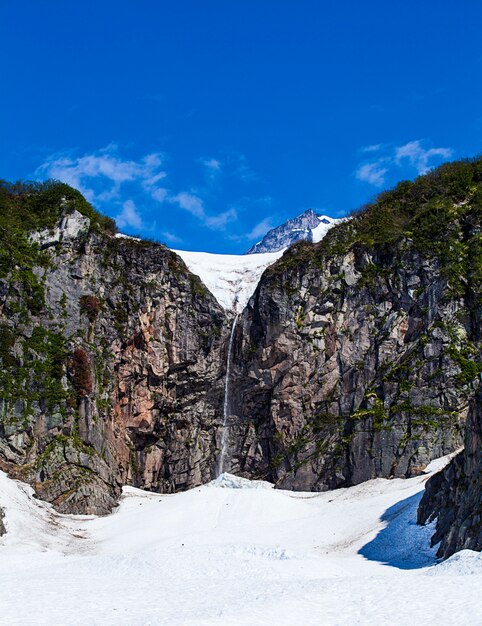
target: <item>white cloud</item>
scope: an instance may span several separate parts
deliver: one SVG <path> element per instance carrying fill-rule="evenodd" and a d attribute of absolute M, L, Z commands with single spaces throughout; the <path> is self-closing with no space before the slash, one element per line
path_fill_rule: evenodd
<path fill-rule="evenodd" d="M 163 167 L 165 158 L 161 153 L 153 152 L 134 159 L 124 158 L 118 145 L 111 143 L 105 147 L 88 153 L 79 154 L 74 151 L 66 151 L 49 156 L 36 171 L 37 177 L 58 179 L 76 188 L 100 210 L 115 216 L 119 228 L 152 233 L 155 226 L 151 219 L 154 206 L 160 211 L 169 206 L 176 207 L 178 213 L 184 211 L 195 217 L 202 227 L 215 231 L 232 231 L 242 207 L 230 206 L 225 210 L 214 212 L 210 209 L 205 198 L 213 199 L 215 179 L 221 176 L 233 177 L 246 181 L 254 179 L 255 175 L 247 164 L 245 156 L 238 153 L 229 153 L 222 159 L 212 157 L 199 159 L 208 179 L 209 186 L 194 188 L 170 188 L 165 182 L 167 175 Z M 267 219 L 258 225 L 259 231 L 254 227 L 249 238 L 255 238 L 272 225 Z M 182 240 L 168 228 L 159 234 L 170 242 L 177 243 Z M 258 199 L 258 202 L 265 202 L 271 199 Z"/>
<path fill-rule="evenodd" d="M 103 202 L 120 197 L 121 186 L 125 183 L 139 182 L 145 190 L 151 193 L 155 193 L 157 182 L 165 177 L 165 172 L 160 169 L 162 164 L 162 155 L 158 153 L 151 153 L 138 160 L 123 159 L 119 156 L 117 145 L 112 143 L 106 147 L 90 154 L 85 154 L 81 156 L 74 156 L 64 153 L 52 155 L 37 169 L 36 174 L 42 176 L 60 180 L 81 191 L 90 202 Z"/>
<path fill-rule="evenodd" d="M 250 232 L 246 234 L 246 239 L 250 240 L 254 240 L 264 236 L 270 230 L 274 227 L 273 222 L 271 217 L 267 217 L 255 225 Z"/>
<path fill-rule="evenodd" d="M 214 216 L 210 216 L 205 218 L 205 225 L 214 230 L 221 230 L 225 228 L 233 221 L 237 220 L 238 216 L 236 209 L 231 208 L 226 211 Z"/>
<path fill-rule="evenodd" d="M 435 157 L 439 157 L 443 159 L 447 159 L 451 157 L 453 153 L 452 149 L 448 148 L 436 148 L 424 149 L 421 144 L 421 140 L 415 140 L 398 147 L 395 150 L 395 160 L 397 164 L 401 164 L 404 159 L 408 159 L 409 164 L 416 168 L 419 174 L 424 174 L 431 169 L 431 165 L 430 161 Z"/>
<path fill-rule="evenodd" d="M 219 172 L 221 169 L 221 163 L 218 159 L 210 158 L 212 159 L 207 159 L 201 160 L 201 162 L 206 168 L 212 172 Z"/>
<path fill-rule="evenodd" d="M 162 239 L 164 239 L 169 242 L 172 243 L 181 243 L 182 239 L 170 231 L 161 231 L 160 235 Z"/>
<path fill-rule="evenodd" d="M 203 166 L 204 170 L 205 176 L 209 183 L 212 184 L 216 182 L 223 172 L 223 166 L 222 162 L 218 159 L 214 158 L 201 158 L 197 161 Z"/>
<path fill-rule="evenodd" d="M 205 212 L 203 202 L 199 197 L 192 193 L 183 191 L 176 195 L 168 198 L 169 203 L 178 204 L 180 208 L 184 209 L 196 217 L 200 219 L 205 219 Z"/>
<path fill-rule="evenodd" d="M 143 220 L 136 207 L 132 200 L 128 200 L 123 203 L 122 207 L 122 211 L 117 215 L 115 219 L 117 224 L 119 228 L 132 227 L 130 228 L 143 229 L 144 227 Z"/>
<path fill-rule="evenodd" d="M 361 165 L 356 171 L 355 175 L 358 180 L 366 182 L 375 186 L 382 186 L 385 182 L 385 176 L 388 171 L 388 168 L 382 165 L 383 161 L 381 159 L 380 161 Z"/>
<path fill-rule="evenodd" d="M 149 190 L 152 197 L 152 198 L 161 203 L 165 201 L 167 197 L 168 191 L 166 188 L 159 187 L 157 188 Z"/>
<path fill-rule="evenodd" d="M 236 209 L 232 208 L 216 215 L 210 215 L 205 211 L 203 200 L 197 195 L 191 192 L 183 191 L 173 196 L 167 197 L 167 201 L 173 204 L 177 204 L 181 208 L 187 211 L 196 217 L 208 228 L 214 230 L 223 230 L 231 222 L 236 220 L 238 216 Z"/>
<path fill-rule="evenodd" d="M 361 152 L 370 153 L 376 152 L 380 150 L 382 148 L 382 144 L 373 144 L 364 147 L 360 149 Z"/>
<path fill-rule="evenodd" d="M 363 181 L 375 186 L 380 187 L 386 183 L 387 175 L 392 169 L 409 167 L 415 169 L 419 175 L 424 174 L 439 162 L 449 158 L 453 155 L 453 150 L 449 148 L 424 148 L 422 140 L 414 140 L 400 146 L 387 146 L 383 144 L 378 144 L 362 148 L 361 151 L 367 153 L 377 153 L 382 155 L 374 160 L 360 164 L 356 170 L 355 175 L 358 180 Z"/>

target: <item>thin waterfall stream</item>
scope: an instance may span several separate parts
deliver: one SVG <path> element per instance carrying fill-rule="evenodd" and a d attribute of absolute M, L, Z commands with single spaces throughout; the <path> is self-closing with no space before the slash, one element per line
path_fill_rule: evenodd
<path fill-rule="evenodd" d="M 221 442 L 221 449 L 219 458 L 217 476 L 221 475 L 225 469 L 225 464 L 227 453 L 229 434 L 229 427 L 228 423 L 230 412 L 230 400 L 229 396 L 230 388 L 230 379 L 232 360 L 232 350 L 236 327 L 239 316 L 239 313 L 234 318 L 229 339 L 226 368 L 226 372 L 224 392 L 222 437 Z"/>

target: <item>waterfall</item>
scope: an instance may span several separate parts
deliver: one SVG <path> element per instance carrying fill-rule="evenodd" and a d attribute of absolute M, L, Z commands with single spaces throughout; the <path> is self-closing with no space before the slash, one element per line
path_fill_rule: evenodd
<path fill-rule="evenodd" d="M 229 339 L 228 349 L 227 354 L 226 373 L 224 390 L 223 419 L 221 446 L 220 458 L 219 456 L 217 475 L 223 474 L 227 451 L 229 430 L 228 421 L 230 413 L 229 390 L 230 392 L 230 377 L 232 361 L 232 349 L 237 322 L 239 315 L 238 313 L 234 318 Z"/>

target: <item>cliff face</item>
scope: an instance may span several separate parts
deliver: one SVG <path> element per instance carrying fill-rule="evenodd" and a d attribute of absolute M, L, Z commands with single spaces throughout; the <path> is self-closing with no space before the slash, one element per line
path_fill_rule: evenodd
<path fill-rule="evenodd" d="M 160 245 L 114 237 L 102 220 L 66 187 L 39 207 L 56 206 L 47 219 L 37 217 L 26 229 L 3 216 L 6 245 L 0 249 L 0 468 L 33 484 L 37 494 L 65 512 L 106 513 L 115 505 L 123 483 L 168 493 L 205 483 L 216 475 L 222 444 L 226 441 L 223 468 L 243 476 L 267 478 L 283 488 L 321 490 L 350 485 L 378 476 L 410 476 L 420 472 L 430 460 L 455 450 L 461 443 L 468 408 L 477 391 L 480 367 L 480 329 L 482 162 L 454 164 L 388 192 L 354 218 L 333 228 L 319 244 L 298 243 L 265 272 L 252 299 L 234 324 L 229 385 L 225 385 L 228 346 L 233 320 L 177 255 Z M 227 388 L 229 416 L 222 414 Z M 32 194 L 22 194 L 23 202 L 31 202 Z"/>
<path fill-rule="evenodd" d="M 482 268 L 480 162 L 454 164 L 386 193 L 351 221 L 334 228 L 319 245 L 298 244 L 275 265 L 268 269 L 239 324 L 235 351 L 233 417 L 232 469 L 265 477 L 282 487 L 320 490 L 349 485 L 379 476 L 411 476 L 421 471 L 430 460 L 454 450 L 461 442 L 469 402 L 479 387 Z M 249 449 L 244 439 L 249 434 Z"/>
<path fill-rule="evenodd" d="M 432 538 L 432 546 L 440 542 L 436 556 L 447 558 L 457 551 L 463 549 L 482 550 L 482 394 L 480 393 L 472 400 L 466 427 L 465 449 L 457 455 L 446 468 L 431 478 L 427 483 L 425 492 L 418 511 L 418 523 L 423 524 L 436 520 L 436 531 Z"/>
<path fill-rule="evenodd" d="M 386 250 L 355 246 L 347 254 L 324 258 L 323 268 L 312 259 L 303 262 L 303 248 L 268 271 L 239 323 L 233 389 L 237 390 L 232 402 L 233 410 L 239 417 L 239 428 L 255 429 L 258 445 L 251 456 L 241 447 L 234 452 L 234 471 L 253 472 L 273 480 L 279 487 L 318 490 L 350 485 L 379 476 L 411 476 L 421 471 L 430 460 L 452 451 L 461 443 L 463 426 L 474 384 L 471 373 L 462 374 L 460 356 L 473 348 L 469 318 L 462 299 L 453 296 L 436 260 L 423 257 L 407 239 Z"/>
<path fill-rule="evenodd" d="M 175 491 L 210 480 L 216 460 L 218 423 L 223 396 L 225 336 L 228 330 L 221 307 L 195 276 L 189 273 L 181 259 L 162 246 L 128 239 L 118 239 L 93 227 L 90 219 L 70 207 L 61 208 L 57 224 L 30 237 L 42 263 L 16 270 L 0 281 L 0 329 L 2 336 L 0 423 L 0 468 L 32 483 L 38 496 L 52 502 L 60 512 L 105 513 L 116 504 L 122 485 L 127 483 L 157 490 Z"/>

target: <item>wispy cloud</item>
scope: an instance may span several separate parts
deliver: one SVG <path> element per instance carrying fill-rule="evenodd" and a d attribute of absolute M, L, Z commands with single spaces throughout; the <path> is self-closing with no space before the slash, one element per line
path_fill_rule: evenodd
<path fill-rule="evenodd" d="M 211 173 L 217 173 L 221 171 L 221 161 L 217 159 L 213 158 L 209 158 L 211 159 L 201 159 L 200 161 L 203 166 Z"/>
<path fill-rule="evenodd" d="M 158 183 L 167 175 L 161 168 L 163 156 L 159 153 L 151 153 L 138 160 L 122 159 L 119 154 L 117 145 L 113 143 L 93 153 L 79 156 L 67 153 L 60 153 L 52 155 L 37 169 L 36 175 L 62 180 L 81 191 L 90 202 L 102 202 L 119 198 L 122 184 L 136 182 L 142 185 L 147 192 L 154 193 L 158 190 Z"/>
<path fill-rule="evenodd" d="M 379 151 L 382 147 L 382 144 L 378 143 L 380 144 L 372 144 L 361 148 L 359 152 L 370 153 Z"/>
<path fill-rule="evenodd" d="M 270 230 L 274 227 L 273 217 L 267 217 L 262 220 L 255 225 L 246 235 L 246 240 L 254 240 L 258 239 L 263 236 Z"/>
<path fill-rule="evenodd" d="M 247 198 L 240 198 L 238 202 L 229 202 L 226 208 L 214 210 L 213 205 L 218 193 L 222 191 L 217 187 L 229 179 L 246 182 L 256 178 L 244 155 L 237 153 L 227 153 L 221 158 L 209 157 L 198 159 L 207 177 L 203 185 L 194 187 L 166 185 L 167 173 L 165 168 L 166 156 L 158 151 L 135 158 L 126 158 L 117 144 L 111 143 L 105 147 L 88 153 L 80 153 L 73 150 L 50 155 L 36 170 L 36 177 L 58 179 L 78 189 L 100 210 L 114 216 L 119 228 L 152 234 L 156 229 L 154 218 L 160 213 L 163 218 L 165 230 L 159 229 L 159 236 L 172 243 L 181 243 L 176 224 L 175 211 L 187 213 L 197 221 L 199 227 L 213 231 L 225 231 L 229 239 L 240 225 L 240 216 L 245 209 L 244 204 Z M 267 218 L 254 227 L 248 238 L 252 239 L 262 235 L 272 224 Z M 256 199 L 256 202 L 266 204 L 266 198 Z M 248 198 L 250 207 L 254 199 Z"/>
<path fill-rule="evenodd" d="M 115 217 L 118 226 L 121 228 L 129 227 L 141 230 L 144 228 L 143 220 L 134 203 L 132 200 L 128 200 L 123 203 L 121 212 Z"/>
<path fill-rule="evenodd" d="M 451 157 L 453 153 L 452 149 L 448 148 L 436 148 L 424 149 L 421 144 L 420 140 L 408 142 L 408 143 L 395 149 L 395 159 L 398 165 L 407 160 L 411 166 L 415 167 L 415 168 L 419 174 L 425 174 L 432 166 L 431 162 L 434 158 L 447 159 Z"/>
<path fill-rule="evenodd" d="M 240 180 L 246 183 L 257 180 L 257 175 L 248 163 L 246 156 L 238 152 L 229 152 L 224 154 L 223 159 L 213 158 L 200 158 L 198 161 L 204 166 L 206 176 L 212 181 L 218 179 L 221 174 L 225 176 Z"/>
<path fill-rule="evenodd" d="M 210 185 L 212 185 L 217 182 L 220 177 L 223 173 L 223 165 L 220 159 L 214 158 L 201 158 L 197 161 L 203 166 L 204 174 Z"/>
<path fill-rule="evenodd" d="M 228 225 L 237 220 L 238 214 L 235 208 L 231 208 L 214 216 L 207 216 L 205 219 L 205 224 L 210 228 L 214 230 L 224 230 Z"/>
<path fill-rule="evenodd" d="M 236 220 L 238 216 L 236 209 L 232 208 L 220 213 L 213 215 L 207 213 L 205 209 L 203 200 L 197 195 L 191 192 L 183 191 L 175 195 L 167 197 L 167 201 L 173 204 L 177 204 L 181 208 L 187 211 L 200 220 L 204 226 L 212 230 L 223 230 L 232 222 Z"/>
<path fill-rule="evenodd" d="M 385 182 L 385 176 L 388 171 L 388 168 L 382 165 L 383 161 L 379 160 L 381 161 L 371 163 L 367 163 L 362 165 L 358 167 L 356 172 L 356 176 L 358 180 L 366 182 L 375 186 L 382 186 Z"/>
<path fill-rule="evenodd" d="M 169 242 L 169 243 L 173 243 L 177 244 L 178 243 L 182 243 L 183 239 L 179 237 L 170 231 L 165 231 L 165 230 L 160 232 L 161 239 L 163 239 Z"/>
<path fill-rule="evenodd" d="M 354 172 L 357 179 L 377 187 L 383 186 L 387 181 L 388 174 L 393 170 L 404 168 L 414 169 L 419 175 L 424 174 L 437 164 L 453 156 L 453 149 L 444 147 L 434 148 L 424 148 L 422 140 L 414 140 L 400 146 L 377 144 L 360 149 L 363 152 L 369 154 L 379 153 L 378 158 L 361 163 Z"/>
<path fill-rule="evenodd" d="M 229 239 L 233 241 L 242 242 L 249 242 L 256 241 L 260 239 L 265 236 L 267 232 L 279 224 L 272 215 L 263 219 L 257 223 L 249 230 L 240 234 L 233 234 L 229 235 Z"/>
<path fill-rule="evenodd" d="M 181 208 L 187 211 L 199 219 L 205 219 L 205 212 L 202 199 L 193 193 L 185 191 L 183 191 L 175 195 L 167 197 L 167 201 L 173 204 L 177 204 Z"/>

